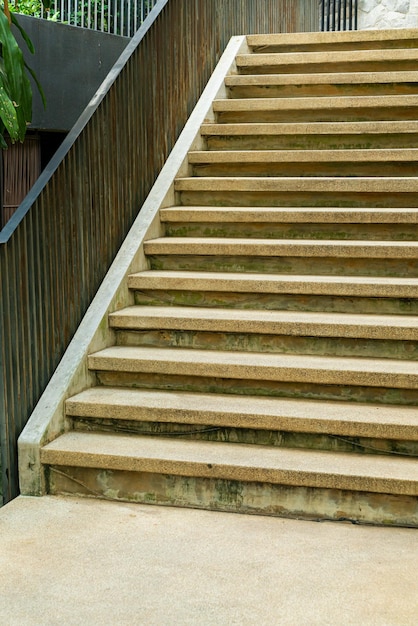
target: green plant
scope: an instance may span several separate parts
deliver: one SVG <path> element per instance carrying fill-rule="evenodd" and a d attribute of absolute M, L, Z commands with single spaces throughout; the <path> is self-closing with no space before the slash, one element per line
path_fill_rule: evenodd
<path fill-rule="evenodd" d="M 45 2 L 43 3 L 39 0 L 19 0 L 19 2 L 15 1 L 9 4 L 10 11 L 13 13 L 17 13 L 34 17 L 39 18 L 43 17 L 51 21 L 58 21 L 59 17 L 59 11 L 51 13 Z M 42 4 L 44 5 L 44 13 L 42 10 Z"/>
<path fill-rule="evenodd" d="M 10 11 L 22 14 L 40 18 L 42 11 L 42 5 L 41 0 L 19 0 L 19 3 L 12 4 L 14 3 L 9 4 Z"/>
<path fill-rule="evenodd" d="M 4 0 L 4 5 L 0 7 L 0 148 L 8 148 L 5 139 L 5 133 L 9 135 L 12 142 L 23 141 L 32 116 L 32 89 L 28 74 L 32 76 L 39 90 L 45 106 L 45 98 L 41 87 L 35 75 L 24 59 L 22 52 L 11 29 L 13 23 L 19 31 L 30 52 L 34 52 L 32 43 L 23 29 L 19 24 L 15 15 L 10 13 L 8 5 L 8 0 Z"/>

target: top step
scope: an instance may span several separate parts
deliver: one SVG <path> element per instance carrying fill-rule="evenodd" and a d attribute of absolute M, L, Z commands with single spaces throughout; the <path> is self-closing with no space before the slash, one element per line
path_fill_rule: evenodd
<path fill-rule="evenodd" d="M 391 29 L 387 30 L 348 31 L 332 32 L 308 33 L 267 34 L 251 35 L 247 36 L 247 44 L 254 53 L 281 52 L 294 52 L 324 50 L 330 51 L 335 50 L 358 50 L 392 48 L 405 48 L 418 47 L 418 29 Z"/>
<path fill-rule="evenodd" d="M 354 50 L 312 50 L 300 52 L 266 52 L 255 54 L 239 54 L 236 58 L 237 68 L 242 73 L 258 74 L 263 73 L 315 73 L 336 71 L 340 72 L 407 71 L 413 71 L 417 68 L 418 46 L 410 48 Z"/>

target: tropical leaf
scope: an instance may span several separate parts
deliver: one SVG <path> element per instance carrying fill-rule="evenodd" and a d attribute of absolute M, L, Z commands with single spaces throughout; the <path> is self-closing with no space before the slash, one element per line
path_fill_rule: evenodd
<path fill-rule="evenodd" d="M 32 77 L 38 89 L 39 93 L 41 97 L 44 108 L 46 108 L 46 99 L 45 94 L 41 85 L 33 69 L 25 62 L 25 67 Z"/>
<path fill-rule="evenodd" d="M 2 83 L 2 78 L 0 74 L 0 118 L 9 134 L 12 139 L 18 139 L 20 132 L 16 111 L 16 107 L 13 102 L 9 97 Z"/>
<path fill-rule="evenodd" d="M 4 122 L 6 129 L 9 131 L 12 141 L 18 140 L 23 141 L 26 131 L 28 123 L 30 123 L 32 114 L 32 91 L 29 79 L 27 75 L 23 55 L 11 30 L 9 22 L 7 17 L 2 9 L 0 9 L 0 35 L 1 53 L 3 61 L 3 71 L 7 77 L 7 81 L 3 81 L 3 102 L 5 107 L 3 115 L 8 116 L 8 123 Z M 17 121 L 17 131 L 15 124 L 10 122 L 10 106 L 6 107 L 6 95 L 14 107 Z M 14 131 L 10 132 L 9 127 Z"/>
<path fill-rule="evenodd" d="M 34 48 L 33 44 L 31 40 L 26 32 L 19 23 L 14 13 L 11 13 L 11 21 L 14 26 L 18 29 L 30 52 L 34 55 Z"/>

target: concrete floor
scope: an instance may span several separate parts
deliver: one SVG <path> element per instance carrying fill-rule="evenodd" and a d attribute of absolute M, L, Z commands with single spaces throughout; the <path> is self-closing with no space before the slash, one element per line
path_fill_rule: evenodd
<path fill-rule="evenodd" d="M 418 622 L 418 530 L 356 526 L 344 523 L 321 523 L 77 499 L 21 497 L 0 510 L 0 626 L 53 625 L 258 625 L 399 625 L 416 626 Z"/>

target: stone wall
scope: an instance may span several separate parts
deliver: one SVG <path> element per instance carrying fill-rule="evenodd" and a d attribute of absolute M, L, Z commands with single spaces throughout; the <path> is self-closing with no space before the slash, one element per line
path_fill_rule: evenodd
<path fill-rule="evenodd" d="M 409 28 L 413 28 L 418 27 L 418 0 L 359 0 L 358 7 L 358 25 L 359 29 L 366 29 Z"/>

